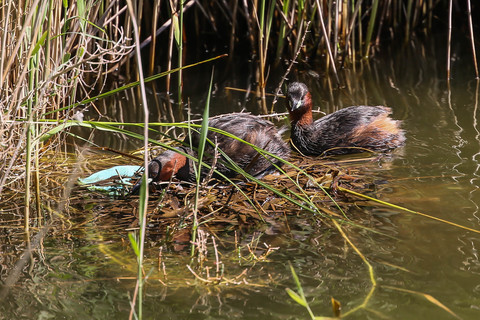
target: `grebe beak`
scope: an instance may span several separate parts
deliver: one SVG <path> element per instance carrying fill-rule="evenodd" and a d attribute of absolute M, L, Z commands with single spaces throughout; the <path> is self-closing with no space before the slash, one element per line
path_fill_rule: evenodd
<path fill-rule="evenodd" d="M 289 103 L 290 105 L 290 107 L 292 111 L 297 109 L 301 107 L 303 103 L 304 102 L 300 99 L 301 100 L 290 99 Z"/>

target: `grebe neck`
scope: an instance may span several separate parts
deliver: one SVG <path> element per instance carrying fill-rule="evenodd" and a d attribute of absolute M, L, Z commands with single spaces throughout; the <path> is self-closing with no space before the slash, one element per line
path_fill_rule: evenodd
<path fill-rule="evenodd" d="M 313 123 L 312 106 L 312 98 L 310 92 L 307 92 L 304 97 L 302 105 L 298 108 L 290 111 L 289 116 L 290 114 L 290 118 L 292 125 L 296 125 L 303 126 L 303 127 L 311 125 Z"/>

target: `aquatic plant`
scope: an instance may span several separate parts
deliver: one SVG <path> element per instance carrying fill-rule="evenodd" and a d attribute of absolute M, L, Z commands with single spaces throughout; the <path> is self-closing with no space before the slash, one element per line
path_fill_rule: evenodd
<path fill-rule="evenodd" d="M 38 139 L 51 128 L 42 122 L 46 120 L 82 119 L 82 109 L 96 107 L 93 103 L 105 96 L 97 93 L 105 91 L 108 76 L 117 76 L 121 72 L 129 78 L 136 78 L 132 48 L 133 29 L 139 31 L 140 49 L 150 45 L 147 61 L 149 73 L 153 74 L 155 65 L 178 71 L 177 100 L 179 110 L 183 110 L 182 71 L 186 58 L 185 49 L 197 53 L 187 59 L 206 60 L 212 53 L 229 54 L 228 63 L 253 58 L 252 62 L 258 70 L 255 74 L 262 112 L 267 113 L 266 86 L 270 69 L 279 63 L 288 66 L 294 62 L 321 63 L 325 68 L 327 77 L 331 69 L 338 85 L 341 81 L 336 70 L 340 65 L 353 64 L 365 57 L 373 58 L 378 47 L 400 38 L 410 41 L 413 34 L 434 32 L 437 22 L 436 17 L 449 17 L 449 29 L 451 34 L 453 19 L 468 26 L 476 75 L 478 76 L 471 1 L 467 1 L 467 14 L 464 18 L 461 11 L 456 12 L 451 5 L 440 1 L 393 1 L 383 2 L 310 0 L 294 1 L 215 2 L 205 1 L 158 1 L 133 3 L 133 16 L 126 14 L 126 7 L 113 2 L 85 0 L 59 3 L 51 1 L 16 2 L 12 0 L 2 3 L 0 14 L 2 18 L 0 33 L 2 48 L 0 63 L 0 101 L 2 112 L 2 158 L 6 159 L 0 167 L 0 193 L 16 174 L 11 171 L 21 159 L 27 169 L 24 175 L 26 216 L 30 215 L 30 185 L 39 181 L 38 159 L 46 148 Z M 41 216 L 40 187 L 33 187 L 36 198 L 35 211 Z M 48 144 L 48 148 L 61 147 L 60 140 Z M 170 103 L 166 112 L 173 120 L 173 107 Z M 170 43 L 169 50 L 161 50 L 163 43 Z M 450 53 L 448 53 L 448 77 L 450 77 Z M 133 17 L 138 21 L 138 28 L 133 27 Z M 177 55 L 173 55 L 175 43 Z M 166 88 L 170 92 L 169 79 Z M 21 181 L 14 177 L 15 184 Z"/>
<path fill-rule="evenodd" d="M 450 73 L 453 21 L 464 23 L 468 26 L 476 77 L 478 73 L 471 2 L 467 1 L 467 16 L 462 18 L 462 12 L 455 13 L 452 0 L 446 4 L 442 1 L 332 1 L 328 0 L 272 1 L 182 1 L 126 2 L 82 0 L 71 2 L 6 0 L 0 4 L 0 39 L 2 46 L 0 61 L 0 134 L 1 138 L 0 193 L 2 204 L 12 210 L 21 211 L 26 237 L 35 250 L 49 229 L 57 223 L 68 230 L 72 224 L 70 217 L 83 213 L 69 205 L 72 192 L 81 199 L 72 186 L 84 166 L 92 171 L 116 161 L 125 163 L 125 158 L 108 159 L 101 163 L 95 159 L 72 161 L 73 157 L 82 155 L 83 149 L 72 155 L 66 151 L 66 137 L 72 137 L 77 141 L 92 143 L 69 131 L 76 126 L 144 140 L 143 161 L 145 166 L 151 145 L 159 145 L 169 149 L 177 137 L 154 129 L 175 127 L 186 131 L 201 127 L 175 119 L 174 107 L 183 112 L 186 101 L 182 70 L 223 57 L 228 52 L 227 63 L 231 66 L 237 62 L 251 60 L 254 71 L 255 94 L 260 98 L 262 114 L 272 109 L 267 104 L 267 84 L 272 82 L 280 89 L 282 80 L 268 78 L 273 67 L 286 67 L 286 76 L 296 62 L 299 70 L 325 70 L 325 80 L 331 88 L 341 83 L 349 89 L 357 85 L 337 71 L 343 66 L 357 67 L 357 63 L 375 58 L 379 48 L 398 39 L 409 43 L 416 34 L 431 34 L 439 24 L 435 17 L 448 17 L 447 79 Z M 202 227 L 226 222 L 235 227 L 239 220 L 253 225 L 283 208 L 281 213 L 306 211 L 347 238 L 337 222 L 372 232 L 376 231 L 359 226 L 344 213 L 351 203 L 341 195 L 349 194 L 380 203 L 360 193 L 365 187 L 361 182 L 344 181 L 338 186 L 339 177 L 351 177 L 351 173 L 343 174 L 340 162 L 318 164 L 317 168 L 299 159 L 285 162 L 283 169 L 278 168 L 285 179 L 268 178 L 259 181 L 231 164 L 248 183 L 226 179 L 226 189 L 215 189 L 197 179 L 195 187 L 187 192 L 175 194 L 167 187 L 159 199 L 150 202 L 145 182 L 138 202 L 139 232 L 129 237 L 137 260 L 138 295 L 138 317 L 142 317 L 142 284 L 151 273 L 144 273 L 143 252 L 148 222 L 160 224 L 165 232 L 165 243 L 183 230 L 190 232 L 191 250 L 195 257 L 202 258 L 207 237 Z M 133 91 L 132 97 L 142 97 L 144 122 L 125 123 L 121 122 L 83 121 L 85 108 L 95 109 L 105 98 L 127 90 Z M 176 89 L 166 80 L 166 92 L 177 90 L 176 100 L 167 99 L 161 122 L 150 122 L 142 83 L 165 77 L 177 76 Z M 204 279 L 200 273 L 209 271 L 190 263 L 189 267 L 196 279 Z M 24 197 L 22 208 L 10 208 L 10 198 Z M 140 50 L 148 45 L 150 50 L 145 63 L 140 62 Z M 20 270 L 26 265 L 31 250 L 26 250 L 19 262 Z M 174 224 L 162 223 L 165 214 L 179 217 Z M 187 204 L 180 208 L 168 207 L 168 199 Z M 364 259 L 372 279 L 372 293 L 376 286 L 371 265 Z M 222 211 L 227 205 L 233 207 L 238 218 Z M 160 141 L 148 138 L 151 131 L 165 138 Z M 200 157 L 195 160 L 199 170 L 206 165 Z M 29 231 L 32 226 L 39 230 L 35 237 L 30 237 Z M 143 78 L 143 67 L 148 65 L 149 77 Z M 156 66 L 168 70 L 155 75 Z M 360 161 L 374 161 L 378 158 L 374 155 Z M 371 297 L 370 293 L 359 308 L 363 308 Z M 111 211 L 125 214 L 120 206 Z M 224 276 L 216 269 L 216 281 Z M 131 129 L 142 128 L 143 135 Z M 202 133 L 209 124 L 204 120 Z M 15 284 L 14 275 L 7 285 Z M 169 44 L 169 50 L 163 50 L 165 42 Z M 136 157 L 128 152 L 121 156 Z M 131 318 L 137 310 L 132 306 Z M 56 181 L 48 177 L 54 173 Z M 311 69 L 308 64 L 319 64 Z M 431 302 L 433 297 L 424 295 Z M 206 106 L 204 117 L 209 113 Z"/>

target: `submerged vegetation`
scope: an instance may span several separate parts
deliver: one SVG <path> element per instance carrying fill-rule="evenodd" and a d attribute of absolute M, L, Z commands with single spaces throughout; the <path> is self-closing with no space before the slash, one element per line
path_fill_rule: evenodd
<path fill-rule="evenodd" d="M 360 199 L 362 193 L 371 193 L 374 183 L 365 175 L 358 172 L 355 164 L 379 160 L 380 156 L 370 155 L 357 159 L 324 161 L 295 157 L 286 160 L 280 177 L 274 175 L 258 180 L 238 170 L 247 180 L 223 182 L 197 180 L 194 187 L 171 183 L 150 201 L 145 183 L 141 198 L 130 198 L 120 205 L 109 197 L 93 193 L 87 198 L 75 183 L 78 177 L 114 164 L 147 163 L 152 146 L 158 145 L 167 148 L 199 127 L 183 120 L 191 115 L 183 110 L 190 104 L 183 72 L 189 68 L 217 63 L 228 71 L 239 65 L 249 70 L 250 81 L 247 88 L 235 88 L 256 95 L 260 114 L 272 113 L 284 82 L 288 77 L 295 78 L 302 71 L 317 79 L 320 70 L 328 88 L 354 86 L 341 70 L 346 67 L 354 69 L 375 58 L 378 48 L 395 43 L 408 44 L 417 38 L 430 36 L 441 27 L 448 35 L 464 30 L 471 43 L 473 77 L 478 76 L 473 20 L 470 0 L 453 7 L 454 1 L 364 1 L 292 0 L 260 1 L 103 1 L 83 0 L 70 2 L 6 0 L 0 3 L 0 109 L 1 162 L 0 167 L 0 213 L 25 233 L 31 249 L 17 262 L 17 270 L 29 263 L 28 255 L 41 244 L 35 237 L 80 227 L 74 223 L 85 210 L 99 214 L 90 221 L 98 222 L 107 216 L 121 219 L 120 230 L 134 230 L 130 235 L 130 243 L 138 258 L 138 291 L 131 295 L 132 301 L 142 297 L 142 286 L 146 277 L 153 276 L 143 266 L 145 235 L 154 238 L 156 234 L 166 248 L 188 246 L 191 250 L 189 270 L 195 279 L 207 284 L 242 283 L 242 276 L 230 278 L 224 276 L 225 263 L 219 263 L 217 240 L 221 234 L 235 235 L 289 214 L 310 213 L 325 227 L 337 231 L 360 257 L 369 271 L 372 289 L 363 303 L 346 313 L 365 308 L 377 285 L 371 266 L 343 229 L 376 231 L 374 227 L 360 225 L 347 213 L 350 206 L 372 205 L 375 197 Z M 113 138 L 121 136 L 146 142 L 142 151 L 112 150 L 110 146 L 95 146 L 78 128 L 101 131 Z M 132 111 L 139 115 L 136 122 L 95 121 L 90 119 L 104 119 L 116 112 L 115 103 L 104 99 L 124 93 L 130 101 L 143 101 Z M 235 252 L 252 261 L 264 261 L 277 248 L 249 246 L 239 249 L 241 241 L 235 239 Z M 143 83 L 154 92 L 160 121 L 148 121 L 149 110 Z M 311 311 L 295 274 L 298 293 L 288 291 L 291 297 Z M 210 274 L 206 256 L 216 254 L 215 275 Z M 13 272 L 3 280 L 6 287 L 12 286 L 21 275 Z M 132 302 L 131 315 L 142 317 L 141 301 Z M 451 77 L 449 36 L 445 78 Z M 103 148 L 109 155 L 90 155 L 91 147 Z M 91 208 L 99 203 L 110 210 L 108 216 Z M 432 297 L 423 295 L 430 302 L 452 314 L 450 310 Z M 203 120 L 208 119 L 210 92 L 204 107 Z M 335 316 L 340 316 L 339 302 L 332 298 Z M 199 172 L 204 164 L 200 156 L 197 162 Z M 210 93 L 217 78 L 212 75 Z M 198 81 L 206 92 L 206 81 Z M 158 91 L 167 92 L 167 96 L 156 95 Z M 110 157 L 111 150 L 118 156 Z"/>

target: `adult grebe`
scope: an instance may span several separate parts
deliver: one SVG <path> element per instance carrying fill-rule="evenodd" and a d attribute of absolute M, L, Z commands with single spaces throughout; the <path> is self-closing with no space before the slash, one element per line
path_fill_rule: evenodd
<path fill-rule="evenodd" d="M 288 158 L 290 151 L 288 144 L 282 139 L 281 132 L 275 127 L 273 123 L 257 116 L 245 113 L 231 113 L 209 119 L 209 126 L 229 133 L 247 142 L 281 158 Z M 242 142 L 222 134 L 209 130 L 207 137 L 211 141 L 217 144 L 224 153 L 241 168 L 251 175 L 259 178 L 275 168 L 273 164 L 281 165 L 280 161 L 272 157 L 265 157 L 261 155 L 252 147 Z M 179 180 L 189 182 L 195 181 L 194 161 L 172 150 L 168 150 L 151 161 L 148 166 L 149 176 L 153 182 L 169 181 L 173 175 Z M 232 177 L 236 175 L 235 170 L 231 169 L 225 157 L 221 156 L 216 165 L 216 169 L 225 176 Z M 211 165 L 214 159 L 214 148 L 211 144 L 207 143 L 204 150 L 204 162 Z M 176 148 L 196 158 L 197 153 L 184 145 Z M 192 136 L 192 145 L 196 148 L 199 143 L 199 134 L 195 132 Z M 132 193 L 138 192 L 139 184 L 132 189 Z M 203 170 L 201 174 L 205 175 L 209 170 Z M 189 142 L 187 137 L 184 142 Z"/>
<path fill-rule="evenodd" d="M 312 109 L 312 98 L 305 83 L 295 82 L 289 85 L 287 90 L 288 108 L 291 124 L 291 140 L 296 149 L 305 155 L 338 154 L 361 152 L 365 149 L 376 151 L 384 151 L 398 147 L 404 144 L 405 140 L 404 132 L 400 127 L 401 121 L 390 119 L 391 108 L 381 106 L 354 106 L 345 108 L 323 117 L 313 122 Z"/>

